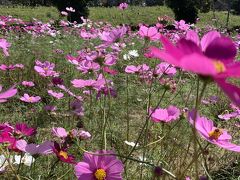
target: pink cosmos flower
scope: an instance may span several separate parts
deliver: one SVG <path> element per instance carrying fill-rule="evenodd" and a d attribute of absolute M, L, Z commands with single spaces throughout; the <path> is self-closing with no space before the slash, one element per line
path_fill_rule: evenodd
<path fill-rule="evenodd" d="M 105 81 L 104 79 L 94 80 L 91 79 L 87 80 L 77 79 L 75 79 L 70 82 L 72 83 L 74 87 L 79 88 L 83 88 L 85 87 L 98 89 L 103 86 L 105 85 Z"/>
<path fill-rule="evenodd" d="M 64 94 L 60 92 L 58 93 L 52 90 L 48 90 L 48 94 L 51 96 L 55 97 L 55 98 L 59 99 L 63 98 Z"/>
<path fill-rule="evenodd" d="M 159 75 L 165 74 L 171 77 L 175 75 L 177 71 L 176 68 L 172 67 L 170 64 L 163 62 L 159 64 L 156 66 L 156 69 L 154 73 L 158 74 Z"/>
<path fill-rule="evenodd" d="M 54 71 L 55 65 L 54 63 L 50 63 L 49 61 L 46 61 L 42 63 L 43 62 L 36 60 L 38 61 L 35 61 L 36 66 L 35 64 L 34 69 L 34 70 L 39 73 L 39 75 L 43 76 L 44 77 L 56 77 L 60 75 L 58 73 Z"/>
<path fill-rule="evenodd" d="M 159 32 L 158 34 L 158 29 L 155 27 L 149 27 L 142 25 L 141 25 L 139 30 L 138 33 L 141 37 L 154 41 L 157 40 L 159 40 L 160 36 Z"/>
<path fill-rule="evenodd" d="M 173 106 L 169 106 L 168 108 L 164 109 L 158 108 L 154 110 L 156 111 L 152 111 L 155 109 L 150 109 L 149 113 L 151 116 L 151 120 L 154 122 L 164 122 L 166 123 L 171 122 L 177 120 L 180 116 L 181 112 L 177 107 Z"/>
<path fill-rule="evenodd" d="M 123 26 L 121 27 L 115 28 L 109 31 L 104 31 L 101 33 L 99 33 L 99 35 L 100 39 L 104 41 L 107 44 L 111 44 L 120 40 L 127 32 L 127 27 Z"/>
<path fill-rule="evenodd" d="M 62 138 L 66 138 L 68 134 L 66 130 L 64 128 L 60 127 L 56 127 L 52 128 L 52 134 L 57 137 Z"/>
<path fill-rule="evenodd" d="M 6 102 L 7 100 L 8 99 L 16 95 L 18 91 L 17 90 L 14 85 L 13 87 L 12 85 L 12 87 L 4 92 L 0 93 L 0 103 Z M 2 91 L 2 86 L 0 86 L 0 91 Z"/>
<path fill-rule="evenodd" d="M 6 39 L 0 39 L 0 49 L 1 47 L 5 56 L 9 56 L 8 49 L 11 45 L 9 42 L 8 43 Z"/>
<path fill-rule="evenodd" d="M 231 119 L 234 118 L 239 118 L 240 116 L 240 109 L 238 107 L 231 103 L 230 106 L 232 108 L 233 112 L 229 113 L 223 114 L 218 115 L 218 118 L 226 121 Z"/>
<path fill-rule="evenodd" d="M 113 154 L 115 154 L 111 151 L 97 151 L 93 154 L 98 154 L 101 156 L 93 155 L 88 153 L 84 153 L 83 160 L 83 161 L 78 163 L 75 167 L 75 175 L 77 176 L 78 180 L 86 179 L 87 180 L 122 180 L 122 174 L 124 170 L 122 162 L 116 158 Z M 102 155 L 104 154 L 111 154 L 109 155 Z"/>
<path fill-rule="evenodd" d="M 36 85 L 31 81 L 23 81 L 21 84 L 24 86 L 28 87 L 32 87 Z"/>
<path fill-rule="evenodd" d="M 226 37 L 222 37 L 217 31 L 212 31 L 204 35 L 200 42 L 197 32 L 192 31 L 188 31 L 186 36 L 187 37 L 178 41 L 175 47 L 166 37 L 162 36 L 160 37 L 164 47 L 164 51 L 159 49 L 151 46 L 149 55 L 153 57 L 165 60 L 169 63 L 181 68 L 187 71 L 193 72 L 201 75 L 211 77 L 225 93 L 236 105 L 240 105 L 240 89 L 236 86 L 228 82 L 227 83 L 227 78 L 234 77 L 240 77 L 240 63 L 235 61 L 234 60 L 237 52 L 234 44 L 232 40 Z"/>
<path fill-rule="evenodd" d="M 80 131 L 78 134 L 80 138 L 80 139 L 84 140 L 89 139 L 91 138 L 91 134 L 87 131 L 81 130 Z"/>
<path fill-rule="evenodd" d="M 188 113 L 188 118 L 189 122 L 193 125 L 195 124 L 195 127 L 198 132 L 201 136 L 202 137 L 209 142 L 223 148 L 231 151 L 240 152 L 240 146 L 237 145 L 230 142 L 230 140 L 233 138 L 228 133 L 226 130 L 215 127 L 213 121 L 206 119 L 208 118 L 202 117 L 200 117 L 197 113 L 195 123 L 194 122 L 195 111 L 192 111 Z"/>
<path fill-rule="evenodd" d="M 53 152 L 52 148 L 53 146 L 53 142 L 49 141 L 45 141 L 44 143 L 40 144 L 41 145 L 30 143 L 32 144 L 28 144 L 25 140 L 21 139 L 16 142 L 16 146 L 20 151 L 31 154 L 32 155 L 45 155 L 52 154 Z"/>
<path fill-rule="evenodd" d="M 31 103 L 36 103 L 40 101 L 41 99 L 41 97 L 37 96 L 29 96 L 29 95 L 25 93 L 24 96 L 23 96 L 19 99 L 24 102 Z"/>
<path fill-rule="evenodd" d="M 35 135 L 37 133 L 36 128 L 34 128 L 28 127 L 28 125 L 24 123 L 18 123 L 15 125 L 15 129 L 14 133 L 18 135 L 31 136 Z"/>
<path fill-rule="evenodd" d="M 174 23 L 175 28 L 179 30 L 183 30 L 186 31 L 190 29 L 190 25 L 189 24 L 185 24 L 187 23 L 183 20 L 178 21 L 180 22 L 176 21 L 175 20 L 175 25 Z"/>
<path fill-rule="evenodd" d="M 120 3 L 118 7 L 120 10 L 124 10 L 128 8 L 128 4 L 126 3 Z"/>

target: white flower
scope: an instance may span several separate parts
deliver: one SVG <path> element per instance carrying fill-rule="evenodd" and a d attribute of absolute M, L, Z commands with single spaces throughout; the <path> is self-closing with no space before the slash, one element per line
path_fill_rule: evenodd
<path fill-rule="evenodd" d="M 21 162 L 22 163 L 27 166 L 31 166 L 32 163 L 35 162 L 35 158 L 32 158 L 34 157 L 29 154 L 29 153 L 25 153 L 23 157 L 21 159 L 21 155 L 15 155 L 14 157 L 15 161 L 14 164 L 18 164 L 18 166 Z"/>
<path fill-rule="evenodd" d="M 5 156 L 4 155 L 0 155 L 0 172 L 6 171 L 5 170 L 6 166 L 8 166 L 8 162 Z"/>
<path fill-rule="evenodd" d="M 123 59 L 126 60 L 131 60 L 129 59 L 133 58 L 139 57 L 138 51 L 136 50 L 130 50 L 128 53 L 123 55 Z"/>
<path fill-rule="evenodd" d="M 131 56 L 134 57 L 139 57 L 138 51 L 136 50 L 131 50 L 127 53 Z"/>
<path fill-rule="evenodd" d="M 123 142 L 130 146 L 134 147 L 135 145 L 135 143 L 133 142 L 125 141 Z M 135 146 L 138 147 L 140 145 L 138 144 Z"/>
<path fill-rule="evenodd" d="M 131 55 L 125 54 L 123 56 L 124 61 L 125 60 L 130 60 L 131 57 L 129 56 Z"/>

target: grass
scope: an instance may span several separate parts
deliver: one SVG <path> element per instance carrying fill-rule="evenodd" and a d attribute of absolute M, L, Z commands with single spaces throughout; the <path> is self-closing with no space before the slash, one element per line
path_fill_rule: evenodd
<path fill-rule="evenodd" d="M 121 11 L 115 7 L 110 8 L 96 7 L 90 7 L 90 14 L 89 18 L 95 21 L 105 21 L 109 22 L 114 25 L 125 24 L 130 24 L 137 25 L 140 23 L 152 24 L 156 23 L 158 17 L 166 15 L 171 17 L 175 17 L 173 13 L 169 8 L 163 6 L 145 7 L 134 6 L 130 6 L 129 8 L 124 11 Z M 20 18 L 26 21 L 30 21 L 34 18 L 47 22 L 50 19 L 56 19 L 59 17 L 57 9 L 53 7 L 38 7 L 34 8 L 26 7 L 10 7 L 0 6 L 1 11 L 1 15 L 12 15 L 13 17 Z M 226 10 L 221 12 L 216 12 L 216 21 L 213 21 L 213 12 L 204 13 L 200 13 L 199 16 L 200 20 L 197 24 L 198 26 L 203 27 L 207 25 L 216 25 L 216 23 L 218 27 L 226 27 L 227 14 Z M 230 15 L 229 27 L 231 28 L 235 27 L 240 26 L 240 16 L 234 15 Z"/>

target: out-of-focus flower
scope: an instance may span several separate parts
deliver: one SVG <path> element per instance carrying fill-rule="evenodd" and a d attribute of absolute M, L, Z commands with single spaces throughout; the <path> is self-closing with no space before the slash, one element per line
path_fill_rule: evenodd
<path fill-rule="evenodd" d="M 16 95 L 18 91 L 17 90 L 14 85 L 13 87 L 12 85 L 12 87 L 4 92 L 0 93 L 0 103 L 5 102 L 10 98 Z M 0 86 L 0 91 L 2 91 L 2 86 Z"/>
<path fill-rule="evenodd" d="M 128 8 L 128 4 L 126 3 L 120 3 L 118 7 L 120 10 L 124 10 Z"/>
<path fill-rule="evenodd" d="M 21 84 L 24 86 L 28 87 L 32 87 L 36 85 L 31 81 L 23 81 Z"/>
<path fill-rule="evenodd" d="M 9 56 L 8 49 L 11 45 L 9 42 L 8 43 L 6 39 L 0 39 L 0 48 L 2 49 L 5 56 Z"/>

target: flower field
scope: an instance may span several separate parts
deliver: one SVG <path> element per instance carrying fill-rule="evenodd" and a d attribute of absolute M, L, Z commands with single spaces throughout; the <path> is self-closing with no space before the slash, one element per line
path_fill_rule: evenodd
<path fill-rule="evenodd" d="M 38 19 L 28 21 L 5 14 L 0 16 L 0 121 L 0 179 L 25 179 L 29 180 L 46 179 L 112 180 L 171 179 L 181 180 L 198 179 L 237 180 L 240 176 L 240 119 L 240 69 L 239 58 L 240 36 L 238 30 L 228 30 L 206 23 L 201 18 L 197 24 L 188 24 L 183 21 L 175 21 L 171 14 L 161 15 L 150 22 L 133 23 L 130 15 L 123 16 L 131 7 L 124 3 L 111 11 L 121 14 L 116 23 L 99 20 L 101 17 L 94 20 L 82 18 L 82 24 L 67 22 L 66 17 L 75 10 L 68 6 L 59 20 L 58 14 L 42 22 Z"/>

